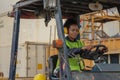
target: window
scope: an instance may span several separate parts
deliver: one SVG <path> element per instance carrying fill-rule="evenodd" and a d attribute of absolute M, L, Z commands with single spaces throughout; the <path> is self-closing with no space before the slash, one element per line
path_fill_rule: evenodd
<path fill-rule="evenodd" d="M 119 54 L 110 54 L 110 63 L 115 63 L 119 64 Z"/>

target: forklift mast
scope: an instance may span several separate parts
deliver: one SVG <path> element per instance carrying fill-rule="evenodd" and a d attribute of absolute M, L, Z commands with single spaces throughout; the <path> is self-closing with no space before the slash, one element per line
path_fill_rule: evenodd
<path fill-rule="evenodd" d="M 50 11 L 54 12 L 54 14 L 56 21 L 58 34 L 58 38 L 62 40 L 63 42 L 63 46 L 60 50 L 59 48 L 59 52 L 60 68 L 60 80 L 72 80 L 71 74 L 70 72 L 70 68 L 68 64 L 68 58 L 66 52 L 67 54 L 67 48 L 65 42 L 65 38 L 63 30 L 63 27 L 62 16 L 60 4 L 60 0 L 51 0 L 51 3 L 55 3 L 55 5 L 48 5 L 46 4 L 50 4 L 49 0 L 43 0 L 44 8 L 45 9 L 47 10 L 45 11 Z M 15 11 L 14 22 L 14 26 L 12 40 L 11 56 L 10 65 L 9 76 L 9 80 L 15 80 L 16 68 L 17 55 L 18 49 L 19 32 L 20 22 L 20 7 L 30 4 L 34 2 L 40 1 L 38 0 L 30 1 L 28 0 L 28 1 L 21 3 L 17 3 L 14 7 Z M 62 69 L 62 65 L 65 63 L 67 62 L 66 66 L 65 64 L 65 69 Z M 48 22 L 50 21 L 46 21 L 49 19 L 45 18 L 48 19 L 45 21 Z"/>

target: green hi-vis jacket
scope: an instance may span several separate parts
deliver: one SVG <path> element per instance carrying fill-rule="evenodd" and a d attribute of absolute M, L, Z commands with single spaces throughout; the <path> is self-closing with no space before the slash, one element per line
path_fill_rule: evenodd
<path fill-rule="evenodd" d="M 68 59 L 71 71 L 72 70 L 76 70 L 80 71 L 84 69 L 85 66 L 84 65 L 83 59 L 80 57 L 80 54 L 76 56 Z M 66 44 L 69 49 L 73 49 L 73 50 L 76 48 L 80 49 L 81 48 L 85 45 L 84 44 L 81 40 L 71 41 L 70 41 L 66 39 Z M 72 51 L 74 52 L 76 51 Z"/>
<path fill-rule="evenodd" d="M 85 66 L 84 65 L 83 59 L 79 56 L 81 55 L 77 55 L 77 56 L 69 58 L 68 59 L 70 68 L 72 71 L 75 70 L 79 71 L 83 70 Z M 80 51 L 80 47 L 81 49 L 84 45 L 84 43 L 80 40 L 71 41 L 67 39 L 66 40 L 66 46 L 67 46 L 69 50 L 73 50 L 73 53 L 75 49 L 79 50 L 78 53 Z M 59 68 L 59 61 L 57 61 L 56 69 L 57 68 Z M 70 52 L 70 54 L 71 54 L 71 53 Z"/>

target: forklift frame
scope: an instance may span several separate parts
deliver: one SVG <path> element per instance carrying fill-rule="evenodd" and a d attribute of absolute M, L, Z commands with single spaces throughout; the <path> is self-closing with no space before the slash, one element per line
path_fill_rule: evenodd
<path fill-rule="evenodd" d="M 13 35 L 12 39 L 11 54 L 10 68 L 9 73 L 9 80 L 15 80 L 16 68 L 17 54 L 18 46 L 19 32 L 20 24 L 21 12 L 21 8 L 26 6 L 27 5 L 31 5 L 29 4 L 35 3 L 41 1 L 41 2 L 43 1 L 44 6 L 43 10 L 45 9 L 46 14 L 47 12 L 51 12 L 54 13 L 54 16 L 56 20 L 58 34 L 58 38 L 62 40 L 63 42 L 63 47 L 59 49 L 59 53 L 60 67 L 62 67 L 62 65 L 66 62 L 64 61 L 68 62 L 68 58 L 66 53 L 68 52 L 67 49 L 65 42 L 65 38 L 63 30 L 63 25 L 62 18 L 65 16 L 62 16 L 61 5 L 61 1 L 64 1 L 62 0 L 56 0 L 56 7 L 51 7 L 54 9 L 49 9 L 49 5 L 47 9 L 45 7 L 45 2 L 50 1 L 48 0 L 22 0 L 17 3 L 16 4 L 14 7 L 14 15 L 11 16 L 14 16 L 14 22 Z M 69 65 L 67 65 L 66 64 L 65 69 L 60 68 L 60 80 L 73 80 L 71 76 L 70 69 Z M 45 19 L 47 20 L 46 22 L 48 23 L 50 19 Z M 69 17 L 73 15 L 73 14 L 68 16 L 66 17 Z M 74 14 L 76 15 L 79 15 L 79 13 Z M 93 12 L 89 10 L 88 12 Z M 105 8 L 109 8 L 111 7 L 107 7 Z M 107 4 L 107 0 L 106 3 L 104 4 Z M 118 0 L 119 4 L 120 4 L 120 3 Z M 103 0 L 98 0 L 101 1 Z M 68 0 L 64 0 L 66 1 Z M 83 0 L 85 1 L 87 0 Z M 86 11 L 85 13 L 87 13 Z M 89 1 L 88 2 L 89 4 Z"/>

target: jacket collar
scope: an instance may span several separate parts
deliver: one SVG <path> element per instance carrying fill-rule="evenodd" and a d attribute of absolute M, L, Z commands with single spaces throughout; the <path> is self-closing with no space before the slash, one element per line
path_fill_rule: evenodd
<path fill-rule="evenodd" d="M 75 41 L 70 40 L 70 39 L 67 35 L 65 39 L 69 41 L 74 42 L 78 40 L 76 39 L 73 40 Z"/>

